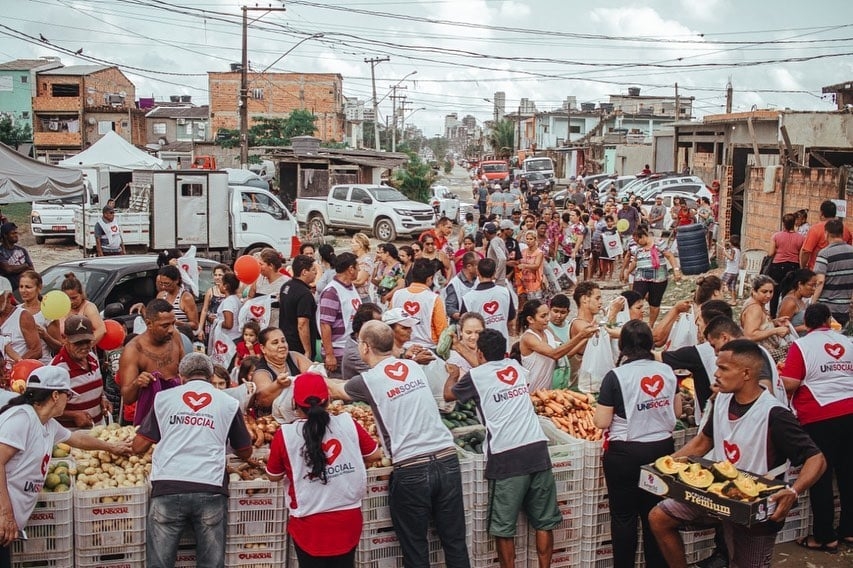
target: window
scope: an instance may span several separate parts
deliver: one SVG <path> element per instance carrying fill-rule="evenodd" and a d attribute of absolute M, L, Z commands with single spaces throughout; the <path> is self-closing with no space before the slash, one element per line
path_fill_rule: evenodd
<path fill-rule="evenodd" d="M 23 84 L 27 84 L 29 79 L 29 75 L 23 75 L 21 76 L 20 77 L 20 82 Z"/>
<path fill-rule="evenodd" d="M 350 201 L 354 203 L 362 203 L 365 199 L 369 199 L 372 203 L 372 200 L 368 192 L 363 189 L 359 188 L 354 188 L 352 192 L 350 197 Z"/>
<path fill-rule="evenodd" d="M 56 83 L 51 85 L 52 93 L 52 97 L 80 97 L 80 84 L 66 84 Z"/>
<path fill-rule="evenodd" d="M 284 219 L 285 215 L 283 210 L 279 204 L 272 198 L 266 194 L 250 192 L 243 192 L 242 199 L 244 206 L 244 210 L 252 212 L 266 213 L 277 219 Z"/>
<path fill-rule="evenodd" d="M 333 192 L 332 199 L 343 201 L 347 200 L 347 195 L 350 187 L 344 186 L 335 188 Z"/>
<path fill-rule="evenodd" d="M 579 125 L 570 125 L 569 129 L 570 133 L 580 134 L 581 132 L 581 126 Z"/>
<path fill-rule="evenodd" d="M 115 123 L 111 121 L 98 121 L 98 134 L 103 135 L 107 134 L 109 132 L 114 130 Z"/>
<path fill-rule="evenodd" d="M 30 118 L 30 114 L 29 111 L 23 111 L 22 114 L 22 118 L 24 119 L 28 119 Z"/>
<path fill-rule="evenodd" d="M 181 196 L 186 197 L 200 197 L 204 195 L 203 185 L 200 183 L 181 183 Z"/>
<path fill-rule="evenodd" d="M 153 126 L 153 133 L 157 135 L 165 135 L 166 133 L 166 124 L 161 122 L 159 123 L 154 123 Z"/>

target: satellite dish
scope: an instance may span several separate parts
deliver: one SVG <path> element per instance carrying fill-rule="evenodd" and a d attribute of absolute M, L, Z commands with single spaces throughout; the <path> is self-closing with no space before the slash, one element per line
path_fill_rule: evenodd
<path fill-rule="evenodd" d="M 87 121 L 89 125 L 94 125 L 98 122 L 97 121 L 94 117 L 89 117 L 87 120 Z"/>
<path fill-rule="evenodd" d="M 167 140 L 163 137 L 162 137 L 158 139 L 158 143 L 160 146 L 164 146 L 168 144 Z"/>
<path fill-rule="evenodd" d="M 91 97 L 87 97 L 86 101 L 89 106 L 93 105 L 94 101 L 95 100 Z"/>

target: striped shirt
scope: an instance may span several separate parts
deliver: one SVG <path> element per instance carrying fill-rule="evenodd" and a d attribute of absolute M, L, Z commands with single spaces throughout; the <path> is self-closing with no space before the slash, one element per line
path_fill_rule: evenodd
<path fill-rule="evenodd" d="M 346 333 L 346 325 L 343 319 L 339 296 L 337 290 L 334 286 L 327 286 L 321 294 L 318 306 L 319 310 L 318 324 L 324 323 L 331 326 L 332 338 L 333 343 L 340 338 Z M 342 356 L 344 349 L 334 348 L 334 353 L 336 357 Z M 347 285 L 338 280 L 339 284 L 353 290 L 352 284 Z"/>
<path fill-rule="evenodd" d="M 101 400 L 104 393 L 103 381 L 98 361 L 93 352 L 88 353 L 85 365 L 81 365 L 71 357 L 64 346 L 53 359 L 51 365 L 68 369 L 71 380 L 71 387 L 78 395 L 69 400 L 66 406 L 65 411 L 86 411 L 96 424 L 102 419 Z M 60 423 L 67 427 L 73 427 L 74 423 L 70 420 L 60 420 Z"/>
<path fill-rule="evenodd" d="M 832 242 L 825 248 L 820 250 L 816 257 L 814 269 L 815 273 L 825 275 L 825 280 L 819 302 L 827 305 L 833 314 L 847 314 L 851 304 L 851 296 L 853 292 L 853 247 L 843 242 Z"/>
<path fill-rule="evenodd" d="M 630 249 L 636 259 L 635 280 L 644 281 L 661 282 L 665 282 L 668 278 L 666 261 L 663 254 L 669 250 L 664 241 L 656 241 L 649 250 L 639 247 Z M 656 269 L 653 265 L 652 254 L 652 249 L 657 249 L 657 253 L 659 265 Z"/>

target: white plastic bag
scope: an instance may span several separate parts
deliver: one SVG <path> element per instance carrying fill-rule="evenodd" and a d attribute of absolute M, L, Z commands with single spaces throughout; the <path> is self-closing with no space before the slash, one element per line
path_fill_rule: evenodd
<path fill-rule="evenodd" d="M 550 260 L 545 263 L 544 273 L 547 281 L 549 291 L 553 296 L 561 292 L 561 290 L 556 273 L 557 271 L 554 267 L 559 267 L 555 261 Z"/>
<path fill-rule="evenodd" d="M 215 324 L 211 331 L 209 340 L 208 351 L 208 355 L 211 361 L 215 365 L 219 365 L 228 369 L 236 353 L 236 346 L 233 340 L 221 329 L 221 321 Z"/>
<path fill-rule="evenodd" d="M 622 302 L 622 309 L 616 314 L 615 322 L 618 327 L 622 326 L 630 320 L 630 314 L 627 302 L 624 297 L 620 296 L 613 300 L 612 305 L 617 302 Z M 611 337 L 611 347 L 613 356 L 614 364 L 615 365 L 619 354 L 618 339 L 619 338 Z"/>
<path fill-rule="evenodd" d="M 609 259 L 614 259 L 623 255 L 624 251 L 622 244 L 621 237 L 617 234 L 605 234 L 602 237 L 603 245 Z"/>
<path fill-rule="evenodd" d="M 580 391 L 587 393 L 598 393 L 604 375 L 614 368 L 614 359 L 609 336 L 605 329 L 601 329 L 588 340 L 578 372 L 578 387 Z"/>
<path fill-rule="evenodd" d="M 673 326 L 670 332 L 668 340 L 664 350 L 676 350 L 684 347 L 695 346 L 698 342 L 698 328 L 695 323 L 692 311 L 680 315 L 678 320 Z"/>
<path fill-rule="evenodd" d="M 238 319 L 238 324 L 241 329 L 249 321 L 257 321 L 262 330 L 270 325 L 270 316 L 272 308 L 272 297 L 266 294 L 257 296 L 246 301 L 242 306 L 239 312 Z"/>

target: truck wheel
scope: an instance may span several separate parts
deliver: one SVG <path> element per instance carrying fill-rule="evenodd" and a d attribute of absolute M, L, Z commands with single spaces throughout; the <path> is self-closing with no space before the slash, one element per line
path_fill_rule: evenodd
<path fill-rule="evenodd" d="M 374 230 L 374 236 L 384 242 L 391 242 L 395 240 L 397 236 L 393 223 L 390 219 L 382 218 L 375 223 Z"/>
<path fill-rule="evenodd" d="M 327 228 L 322 216 L 316 215 L 309 219 L 307 229 L 308 227 L 308 234 L 311 235 L 323 236 L 326 234 Z"/>
<path fill-rule="evenodd" d="M 35 237 L 35 240 L 36 244 L 42 245 L 45 244 L 45 237 Z"/>

